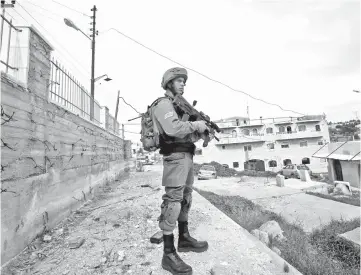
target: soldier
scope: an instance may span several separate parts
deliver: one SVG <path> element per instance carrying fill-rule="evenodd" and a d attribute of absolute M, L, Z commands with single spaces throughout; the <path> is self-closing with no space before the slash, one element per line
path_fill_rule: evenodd
<path fill-rule="evenodd" d="M 192 203 L 192 186 L 194 181 L 193 168 L 193 158 L 196 146 L 193 144 L 200 139 L 206 130 L 210 130 L 206 125 L 204 121 L 184 122 L 180 120 L 183 111 L 174 108 L 172 100 L 177 93 L 183 94 L 185 85 L 188 77 L 186 69 L 180 68 L 173 68 L 166 71 L 162 80 L 162 88 L 166 90 L 165 97 L 158 102 L 153 108 L 154 119 L 159 131 L 159 136 L 160 152 L 163 156 L 163 172 L 162 185 L 165 186 L 165 193 L 162 197 L 161 214 L 159 220 L 159 227 L 163 231 L 164 249 L 162 261 L 162 267 L 174 274 L 192 274 L 192 268 L 181 260 L 175 249 L 173 231 L 178 220 L 179 237 L 178 246 L 178 252 L 186 252 L 190 251 L 201 252 L 208 250 L 208 243 L 205 241 L 198 241 L 190 236 L 188 229 L 188 213 Z"/>

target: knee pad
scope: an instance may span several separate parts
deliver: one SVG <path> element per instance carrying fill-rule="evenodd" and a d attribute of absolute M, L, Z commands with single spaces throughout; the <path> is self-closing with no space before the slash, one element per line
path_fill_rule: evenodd
<path fill-rule="evenodd" d="M 159 218 L 159 226 L 161 230 L 166 231 L 172 231 L 175 229 L 176 225 L 181 209 L 181 203 L 179 202 L 173 202 L 163 201 L 162 205 L 161 206 L 161 214 Z"/>

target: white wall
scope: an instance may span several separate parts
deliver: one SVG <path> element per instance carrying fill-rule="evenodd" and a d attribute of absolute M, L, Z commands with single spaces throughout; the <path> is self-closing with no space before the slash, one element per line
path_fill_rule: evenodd
<path fill-rule="evenodd" d="M 360 162 L 354 161 L 341 161 L 342 172 L 343 176 L 343 180 L 350 183 L 351 186 L 355 187 L 360 188 Z"/>
<path fill-rule="evenodd" d="M 287 141 L 289 144 L 289 148 L 281 148 L 281 142 L 275 142 L 275 149 L 267 149 L 267 142 L 252 142 L 245 144 L 230 144 L 224 145 L 224 149 L 222 149 L 222 145 L 215 145 L 218 141 L 213 141 L 205 148 L 202 147 L 202 143 L 197 143 L 197 147 L 202 149 L 202 156 L 195 155 L 194 161 L 199 163 L 215 161 L 223 164 L 227 164 L 231 167 L 233 167 L 233 162 L 239 162 L 239 170 L 243 170 L 246 159 L 246 154 L 248 153 L 248 159 L 260 159 L 265 161 L 265 168 L 269 171 L 279 171 L 283 166 L 283 159 L 291 159 L 292 163 L 297 164 L 302 164 L 302 158 L 308 157 L 310 160 L 310 164 L 308 165 L 313 172 L 327 172 L 327 163 L 325 160 L 317 158 L 312 158 L 312 156 L 316 151 L 322 147 L 322 145 L 317 145 L 317 139 L 308 139 L 308 147 L 300 147 L 300 140 L 296 140 L 291 140 Z M 272 168 L 267 165 L 270 160 L 274 160 L 277 161 L 277 167 Z M 244 151 L 244 146 L 248 145 L 252 145 L 252 150 L 248 152 Z"/>

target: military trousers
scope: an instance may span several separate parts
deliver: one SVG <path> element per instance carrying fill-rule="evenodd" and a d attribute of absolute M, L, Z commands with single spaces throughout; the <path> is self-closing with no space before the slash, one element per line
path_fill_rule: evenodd
<path fill-rule="evenodd" d="M 162 185 L 165 186 L 165 194 L 162 196 L 163 202 L 161 206 L 161 214 L 159 220 L 159 227 L 166 234 L 171 234 L 175 228 L 177 221 L 188 221 L 188 214 L 192 204 L 192 196 L 194 179 L 193 170 L 193 154 L 189 153 L 179 153 L 177 152 L 163 157 L 163 170 Z"/>

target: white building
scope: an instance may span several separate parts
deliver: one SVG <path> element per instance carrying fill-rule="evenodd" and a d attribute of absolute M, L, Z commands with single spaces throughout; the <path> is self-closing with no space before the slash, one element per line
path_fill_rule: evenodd
<path fill-rule="evenodd" d="M 329 163 L 328 168 L 329 178 L 333 181 L 344 181 L 349 182 L 352 187 L 360 188 L 360 171 L 361 167 L 360 163 L 361 159 L 360 151 L 361 151 L 360 145 L 361 145 L 360 141 L 347 141 L 343 142 L 331 143 L 316 152 L 313 157 L 316 158 L 327 159 L 328 163 Z"/>
<path fill-rule="evenodd" d="M 216 124 L 221 128 L 222 132 L 218 135 L 219 141 L 214 140 L 205 148 L 202 147 L 202 141 L 197 143 L 197 148 L 202 149 L 201 155 L 195 155 L 194 162 L 201 163 L 215 161 L 222 164 L 226 164 L 238 170 L 253 169 L 272 171 L 278 171 L 287 163 L 299 164 L 303 163 L 307 164 L 315 172 L 327 172 L 327 162 L 323 159 L 311 159 L 313 153 L 330 141 L 327 123 L 324 116 L 319 115 L 317 116 L 312 116 L 262 119 L 252 120 L 242 117 L 234 117 L 217 121 Z"/>

